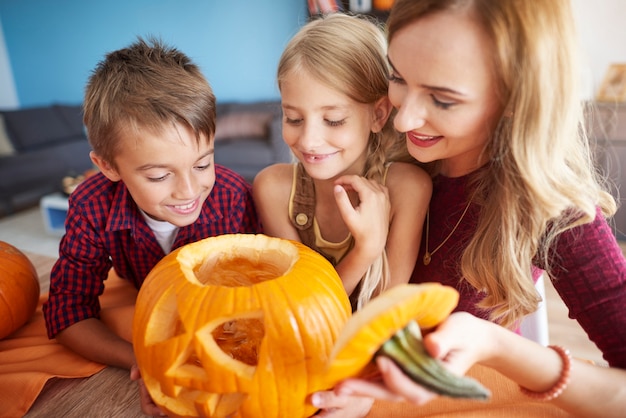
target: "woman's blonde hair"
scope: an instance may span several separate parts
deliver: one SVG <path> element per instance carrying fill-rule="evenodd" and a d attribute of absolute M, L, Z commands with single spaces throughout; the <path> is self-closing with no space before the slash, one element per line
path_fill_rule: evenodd
<path fill-rule="evenodd" d="M 515 326 L 523 316 L 536 310 L 540 299 L 531 277 L 533 262 L 542 266 L 548 275 L 559 263 L 558 255 L 553 252 L 559 234 L 573 227 L 593 221 L 598 204 L 606 217 L 612 215 L 616 209 L 615 201 L 601 186 L 601 178 L 595 171 L 586 135 L 582 96 L 579 90 L 580 78 L 577 40 L 569 0 L 542 0 L 524 1 L 500 0 L 397 0 L 388 21 L 388 37 L 390 43 L 399 30 L 426 15 L 452 9 L 458 13 L 466 13 L 481 24 L 493 44 L 493 70 L 499 82 L 498 92 L 502 101 L 502 116 L 484 152 L 489 162 L 474 180 L 481 211 L 476 231 L 462 255 L 461 268 L 464 279 L 479 291 L 487 294 L 478 306 L 489 310 L 492 320 L 506 326 Z"/>
<path fill-rule="evenodd" d="M 306 24 L 289 42 L 280 59 L 277 72 L 277 78 L 279 90 L 285 77 L 293 71 L 305 71 L 325 85 L 359 103 L 372 104 L 387 96 L 389 69 L 386 57 L 387 43 L 383 27 L 364 17 L 337 13 L 333 13 L 319 17 Z M 390 117 L 382 130 L 377 133 L 371 132 L 368 144 L 368 155 L 363 176 L 383 183 L 387 161 L 409 161 L 409 156 L 405 141 L 393 128 L 392 117 Z M 361 282 L 357 305 L 359 307 L 386 288 L 389 282 L 386 253 L 384 251 L 376 262 L 372 264 Z"/>

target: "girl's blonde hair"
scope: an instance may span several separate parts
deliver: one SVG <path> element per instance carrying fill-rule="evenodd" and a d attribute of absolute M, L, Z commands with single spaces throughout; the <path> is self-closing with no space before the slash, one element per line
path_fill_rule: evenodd
<path fill-rule="evenodd" d="M 577 40 L 569 0 L 537 0 L 529 1 L 495 0 L 397 0 L 388 21 L 389 43 L 400 29 L 426 15 L 446 10 L 468 14 L 480 23 L 493 43 L 493 70 L 498 81 L 502 107 L 502 116 L 484 151 L 489 163 L 477 173 L 474 184 L 481 213 L 476 231 L 462 255 L 461 268 L 464 279 L 479 291 L 487 294 L 478 306 L 489 310 L 492 320 L 506 326 L 516 326 L 523 316 L 536 310 L 540 299 L 531 277 L 533 262 L 542 266 L 548 275 L 559 263 L 558 255 L 553 252 L 559 234 L 576 226 L 593 221 L 598 204 L 606 217 L 612 215 L 616 209 L 615 200 L 601 186 L 600 176 L 595 172 L 586 134 L 582 100 L 579 88 L 579 65 Z"/>
<path fill-rule="evenodd" d="M 372 104 L 387 96 L 389 69 L 386 57 L 387 45 L 384 28 L 365 17 L 336 13 L 322 16 L 308 23 L 290 40 L 280 59 L 277 72 L 277 78 L 279 90 L 285 77 L 293 71 L 304 71 L 329 87 L 360 103 Z M 367 159 L 363 176 L 383 183 L 387 161 L 408 161 L 410 157 L 407 150 L 405 140 L 393 128 L 392 117 L 390 117 L 382 130 L 377 133 L 370 132 Z M 361 282 L 357 307 L 364 305 L 370 298 L 380 293 L 389 284 L 389 274 L 386 253 L 384 252 L 371 266 Z"/>

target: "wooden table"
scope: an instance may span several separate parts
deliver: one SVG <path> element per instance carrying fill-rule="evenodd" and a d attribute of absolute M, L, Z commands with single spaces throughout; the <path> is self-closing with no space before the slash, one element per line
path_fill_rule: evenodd
<path fill-rule="evenodd" d="M 88 378 L 74 379 L 54 378 L 48 381 L 41 393 L 25 417 L 49 417 L 122 417 L 126 418 L 145 417 L 140 408 L 139 394 L 136 382 L 130 380 L 128 370 L 112 367 L 108 367 L 100 372 Z M 55 259 L 46 256 L 25 252 L 36 267 L 39 277 L 42 295 L 47 293 L 49 288 L 50 269 L 54 263 Z"/>

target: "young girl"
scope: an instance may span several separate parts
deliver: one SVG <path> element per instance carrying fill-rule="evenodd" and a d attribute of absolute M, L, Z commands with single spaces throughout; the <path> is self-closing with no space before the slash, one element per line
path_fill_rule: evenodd
<path fill-rule="evenodd" d="M 283 136 L 299 163 L 272 165 L 258 174 L 253 185 L 254 200 L 266 234 L 303 242 L 317 250 L 335 265 L 355 310 L 389 286 L 408 281 L 416 259 L 423 222 L 431 192 L 431 182 L 425 171 L 412 164 L 392 161 L 408 156 L 404 139 L 395 132 L 389 119 L 392 108 L 386 96 L 389 71 L 386 61 L 386 41 L 381 30 L 368 20 L 342 14 L 333 14 L 308 23 L 288 44 L 279 62 L 278 79 L 283 111 Z"/>
<path fill-rule="evenodd" d="M 434 170 L 433 194 L 412 282 L 439 281 L 457 288 L 462 295 L 458 309 L 514 329 L 519 319 L 536 308 L 538 299 L 533 283 L 543 269 L 569 308 L 569 315 L 581 324 L 611 367 L 626 369 L 626 262 L 605 218 L 615 213 L 615 202 L 596 180 L 584 127 L 574 29 L 569 0 L 510 1 L 506 0 L 397 0 L 389 18 L 389 61 L 393 68 L 388 96 L 396 109 L 395 127 L 406 135 L 411 155 Z M 472 316 L 452 316 L 437 332 L 428 336 L 430 351 L 461 374 L 475 361 L 492 366 L 530 391 L 533 398 L 553 399 L 559 406 L 589 417 L 593 411 L 604 416 L 623 416 L 625 371 L 604 369 L 568 360 L 562 349 L 548 349 L 520 339 L 500 326 L 493 331 Z"/>

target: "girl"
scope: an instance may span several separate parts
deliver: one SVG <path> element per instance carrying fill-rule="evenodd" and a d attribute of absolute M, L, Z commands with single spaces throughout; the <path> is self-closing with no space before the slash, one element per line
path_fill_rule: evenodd
<path fill-rule="evenodd" d="M 279 62 L 278 79 L 283 111 L 283 136 L 299 163 L 272 165 L 258 174 L 253 185 L 254 200 L 265 232 L 269 235 L 301 241 L 320 252 L 335 265 L 355 310 L 388 286 L 408 281 L 416 259 L 423 222 L 431 192 L 431 182 L 426 172 L 412 164 L 391 161 L 408 157 L 404 140 L 395 133 L 389 119 L 392 108 L 386 96 L 389 70 L 386 61 L 386 41 L 380 29 L 370 21 L 342 14 L 333 14 L 306 24 L 288 44 Z"/>
<path fill-rule="evenodd" d="M 414 164 L 391 161 L 409 160 L 404 139 L 394 131 L 390 118 L 392 108 L 387 97 L 389 69 L 386 60 L 386 41 L 380 29 L 370 21 L 342 14 L 333 14 L 309 23 L 289 42 L 279 62 L 278 79 L 283 111 L 283 136 L 298 161 L 294 164 L 278 164 L 267 168 L 258 174 L 253 183 L 253 194 L 258 213 L 266 234 L 299 241 L 315 249 L 332 262 L 341 278 L 354 310 L 362 306 L 386 288 L 409 280 L 417 255 L 422 227 L 432 187 L 428 174 Z M 336 398 L 331 391 L 316 394 L 330 400 L 329 406 L 321 409 L 319 417 L 362 417 L 370 410 L 373 399 L 349 397 Z"/>

